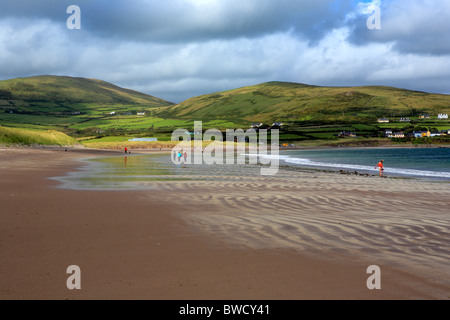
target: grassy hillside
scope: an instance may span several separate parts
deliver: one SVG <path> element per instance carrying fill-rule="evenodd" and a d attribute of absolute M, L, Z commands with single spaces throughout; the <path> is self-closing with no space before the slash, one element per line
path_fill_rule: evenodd
<path fill-rule="evenodd" d="M 55 113 L 80 111 L 89 104 L 106 105 L 143 105 L 147 107 L 159 107 L 173 104 L 172 103 L 135 91 L 118 87 L 110 83 L 100 80 L 59 76 L 37 76 L 31 77 L 0 81 L 0 107 L 19 111 L 48 112 Z"/>
<path fill-rule="evenodd" d="M 450 96 L 413 91 L 388 87 L 320 87 L 294 83 L 274 82 L 261 84 L 192 98 L 179 104 L 165 108 L 159 113 L 159 117 L 184 119 L 213 120 L 226 119 L 230 121 L 261 122 L 269 123 L 278 121 L 289 122 L 295 121 L 302 122 L 335 123 L 361 122 L 372 123 L 379 117 L 415 117 L 422 113 L 428 113 L 434 115 L 441 113 L 450 113 Z"/>
<path fill-rule="evenodd" d="M 43 131 L 30 130 L 14 128 L 7 128 L 0 126 L 0 144 L 5 145 L 48 145 L 69 146 L 77 144 L 77 141 L 63 133 L 51 130 Z"/>
<path fill-rule="evenodd" d="M 122 88 L 100 80 L 54 76 L 39 76 L 0 81 L 0 124 L 13 127 L 22 127 L 36 129 L 53 129 L 71 133 L 75 130 L 94 127 L 105 123 L 109 124 L 113 122 L 117 125 L 117 116 L 124 115 L 135 115 L 139 112 L 145 112 L 148 116 L 157 108 L 173 105 L 172 103 L 146 94 Z M 116 114 L 111 115 L 112 111 Z"/>

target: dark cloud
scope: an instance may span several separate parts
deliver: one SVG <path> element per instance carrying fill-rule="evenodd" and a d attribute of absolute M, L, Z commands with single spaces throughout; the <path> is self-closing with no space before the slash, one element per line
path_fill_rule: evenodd
<path fill-rule="evenodd" d="M 194 1 L 178 0 L 154 1 L 134 0 L 121 1 L 99 0 L 58 1 L 44 0 L 31 1 L 25 0 L 14 0 L 2 5 L 0 17 L 20 17 L 45 18 L 63 24 L 67 18 L 66 9 L 70 4 L 76 3 L 82 10 L 83 27 L 91 33 L 120 40 L 135 41 L 172 42 L 208 41 L 212 39 L 230 39 L 242 37 L 252 38 L 273 33 L 291 31 L 308 40 L 315 41 L 319 39 L 330 30 L 335 27 L 350 8 L 350 1 L 339 1 L 337 6 L 335 1 L 329 0 L 226 0 Z"/>
<path fill-rule="evenodd" d="M 60 0 L 56 1 L 48 0 L 36 0 L 32 1 L 28 0 L 2 0 L 0 3 L 0 20 L 9 18 L 33 20 L 49 20 L 62 26 L 66 26 L 66 21 L 68 16 L 66 12 L 67 8 L 75 2 L 86 3 L 95 1 L 77 0 Z"/>
<path fill-rule="evenodd" d="M 249 0 L 203 1 L 197 5 L 192 2 L 174 0 L 148 4 L 150 5 L 141 6 L 142 1 L 131 1 L 121 5 L 114 5 L 105 15 L 100 12 L 91 15 L 89 19 L 94 31 L 103 34 L 131 40 L 166 42 L 176 42 L 209 41 L 215 39 L 253 38 L 280 32 L 291 32 L 310 41 L 317 41 L 338 24 L 349 8 L 348 0 L 338 7 L 332 7 L 333 0 L 325 0 L 310 1 L 302 0 Z"/>
<path fill-rule="evenodd" d="M 401 52 L 430 55 L 450 55 L 450 1 L 446 0 L 438 0 L 430 1 L 420 0 L 416 1 L 398 0 L 383 1 L 381 5 L 381 22 L 382 26 L 380 30 L 369 30 L 365 24 L 370 14 L 361 13 L 353 18 L 350 25 L 354 27 L 353 33 L 349 40 L 356 44 L 363 45 L 372 42 L 383 43 L 387 43 L 391 42 L 395 44 L 395 48 Z"/>

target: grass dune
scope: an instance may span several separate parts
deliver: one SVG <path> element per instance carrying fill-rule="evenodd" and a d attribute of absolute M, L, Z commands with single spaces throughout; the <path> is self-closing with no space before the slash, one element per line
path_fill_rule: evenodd
<path fill-rule="evenodd" d="M 77 144 L 77 141 L 63 133 L 57 131 L 51 130 L 41 131 L 35 130 L 31 130 L 15 128 L 9 128 L 0 126 L 0 144 L 7 145 L 50 145 L 67 146 L 71 146 Z"/>

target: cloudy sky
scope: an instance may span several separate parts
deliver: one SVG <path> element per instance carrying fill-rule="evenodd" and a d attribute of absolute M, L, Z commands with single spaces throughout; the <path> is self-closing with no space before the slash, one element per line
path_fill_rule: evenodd
<path fill-rule="evenodd" d="M 180 102 L 190 97 L 270 81 L 287 81 L 330 86 L 385 85 L 431 92 L 450 94 L 450 0 L 338 0 L 114 0 L 0 0 L 0 80 L 46 74 L 95 78 L 140 91 L 174 102 Z M 81 29 L 69 29 L 67 7 L 77 5 L 81 10 Z M 381 29 L 368 29 L 368 19 L 371 24 L 380 22 Z M 380 20 L 375 20 L 376 7 L 380 8 Z"/>

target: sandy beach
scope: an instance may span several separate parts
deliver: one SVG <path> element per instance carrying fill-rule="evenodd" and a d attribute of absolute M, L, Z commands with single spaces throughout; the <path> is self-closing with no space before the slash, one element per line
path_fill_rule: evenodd
<path fill-rule="evenodd" d="M 59 299 L 242 300 L 370 299 L 450 299 L 450 218 L 449 209 L 450 187 L 448 183 L 419 181 L 411 179 L 385 179 L 308 170 L 298 171 L 281 170 L 277 176 L 269 177 L 229 173 L 225 179 L 208 180 L 188 181 L 155 181 L 152 191 L 105 191 L 71 190 L 59 188 L 59 182 L 51 179 L 77 170 L 84 164 L 79 160 L 86 157 L 121 155 L 116 152 L 81 150 L 0 149 L 0 299 Z M 370 265 L 378 265 L 382 273 L 382 290 L 369 290 L 365 284 L 369 276 L 366 271 Z M 81 269 L 82 290 L 68 290 L 66 268 L 77 264 Z"/>

